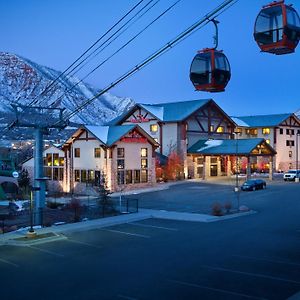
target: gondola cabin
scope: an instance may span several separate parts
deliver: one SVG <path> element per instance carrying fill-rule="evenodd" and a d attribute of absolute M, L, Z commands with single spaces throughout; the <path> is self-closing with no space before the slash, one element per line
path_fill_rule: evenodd
<path fill-rule="evenodd" d="M 193 60 L 191 64 L 190 71 L 190 78 L 196 90 L 200 91 L 213 92 L 220 92 L 224 91 L 227 84 L 231 77 L 230 66 L 227 58 L 222 51 L 217 50 L 213 48 L 209 48 L 201 50 L 197 53 Z"/>
<path fill-rule="evenodd" d="M 300 21 L 299 16 L 295 9 L 291 5 L 287 5 L 282 1 L 275 1 L 262 8 L 256 19 L 254 31 L 254 38 L 262 52 L 266 52 L 278 55 L 293 53 L 299 41 L 300 35 Z"/>

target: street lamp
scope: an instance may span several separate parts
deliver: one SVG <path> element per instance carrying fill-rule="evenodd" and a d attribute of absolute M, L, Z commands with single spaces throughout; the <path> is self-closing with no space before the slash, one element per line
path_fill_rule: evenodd
<path fill-rule="evenodd" d="M 299 130 L 298 132 L 297 130 L 296 139 L 296 173 L 295 182 L 299 182 L 298 171 L 299 170 L 298 165 L 298 141 L 300 134 Z"/>
<path fill-rule="evenodd" d="M 235 150 L 236 164 L 236 168 L 235 185 L 234 192 L 236 193 L 237 201 L 237 208 L 239 212 L 240 203 L 239 192 L 239 187 L 238 170 L 238 137 L 239 131 L 238 133 L 237 131 L 233 133 L 235 137 L 236 142 L 235 145 Z"/>

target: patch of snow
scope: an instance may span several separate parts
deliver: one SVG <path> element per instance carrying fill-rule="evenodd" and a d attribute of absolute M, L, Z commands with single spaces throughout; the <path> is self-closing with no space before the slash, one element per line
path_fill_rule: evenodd
<path fill-rule="evenodd" d="M 209 140 L 205 142 L 205 145 L 207 146 L 201 147 L 201 148 L 196 151 L 198 152 L 203 151 L 203 150 L 219 146 L 223 144 L 223 140 Z"/>

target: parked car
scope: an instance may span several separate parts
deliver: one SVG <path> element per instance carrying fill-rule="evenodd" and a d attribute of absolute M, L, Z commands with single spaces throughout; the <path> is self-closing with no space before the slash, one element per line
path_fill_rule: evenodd
<path fill-rule="evenodd" d="M 249 179 L 242 184 L 241 189 L 241 190 L 246 191 L 254 191 L 260 189 L 265 189 L 266 187 L 266 182 L 264 180 L 260 179 Z"/>
<path fill-rule="evenodd" d="M 284 173 L 283 177 L 284 181 L 294 181 L 296 177 L 299 178 L 300 178 L 300 170 L 288 170 L 288 171 Z"/>

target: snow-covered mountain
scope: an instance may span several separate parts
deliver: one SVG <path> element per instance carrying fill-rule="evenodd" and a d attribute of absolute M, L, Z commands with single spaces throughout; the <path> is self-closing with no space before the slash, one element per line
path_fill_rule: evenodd
<path fill-rule="evenodd" d="M 69 77 L 62 75 L 54 85 L 45 92 L 42 92 L 62 73 L 60 72 L 38 64 L 14 54 L 0 52 L 0 123 L 4 124 L 13 117 L 13 111 L 11 104 L 15 103 L 25 105 L 31 104 L 33 100 L 38 100 L 38 106 L 49 106 L 55 103 L 55 107 L 64 108 L 66 113 L 73 111 L 79 105 L 96 94 L 99 90 L 85 83 L 81 83 L 72 88 L 80 79 L 73 77 Z M 116 97 L 109 93 L 105 93 L 76 115 L 70 121 L 75 123 L 86 124 L 100 125 L 110 121 L 132 107 L 134 103 L 133 99 Z"/>

